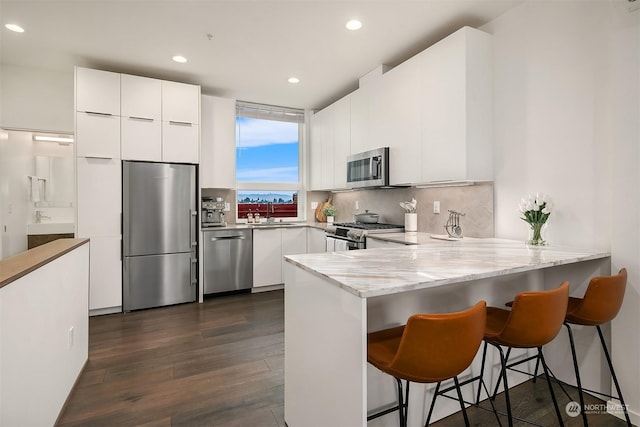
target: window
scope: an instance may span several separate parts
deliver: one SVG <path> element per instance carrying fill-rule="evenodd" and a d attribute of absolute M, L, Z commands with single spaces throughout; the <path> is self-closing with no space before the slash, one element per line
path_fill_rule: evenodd
<path fill-rule="evenodd" d="M 238 102 L 236 118 L 236 166 L 237 210 L 238 220 L 246 219 L 248 212 L 259 212 L 262 218 L 269 216 L 279 218 L 299 218 L 298 197 L 301 187 L 300 150 L 303 131 L 304 111 L 294 109 Z"/>

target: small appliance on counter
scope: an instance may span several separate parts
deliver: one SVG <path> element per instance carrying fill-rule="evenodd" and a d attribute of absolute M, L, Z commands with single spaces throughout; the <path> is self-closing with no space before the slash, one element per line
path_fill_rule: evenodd
<path fill-rule="evenodd" d="M 225 204 L 224 200 L 220 198 L 202 197 L 201 208 L 202 228 L 219 227 L 223 227 L 227 225 L 224 219 L 224 214 Z"/>

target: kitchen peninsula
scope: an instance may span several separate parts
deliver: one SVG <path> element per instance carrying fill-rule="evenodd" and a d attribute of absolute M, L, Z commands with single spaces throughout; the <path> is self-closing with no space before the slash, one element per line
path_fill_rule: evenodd
<path fill-rule="evenodd" d="M 54 425 L 66 400 L 88 357 L 89 239 L 58 239 L 0 261 L 0 426 L 36 426 Z"/>
<path fill-rule="evenodd" d="M 395 403 L 394 380 L 366 363 L 366 333 L 405 323 L 409 315 L 421 312 L 441 313 L 462 310 L 483 299 L 491 306 L 501 306 L 519 292 L 555 288 L 564 280 L 570 280 L 572 296 L 582 296 L 591 276 L 610 273 L 610 254 L 605 251 L 555 247 L 531 247 L 517 241 L 497 239 L 464 239 L 458 242 L 434 241 L 427 244 L 393 248 L 287 256 L 285 271 L 285 421 L 292 427 L 325 425 L 344 426 L 387 425 L 397 412 L 366 423 L 367 414 Z M 430 388 L 415 384 L 410 397 L 409 425 L 422 425 L 426 402 L 430 402 Z M 565 336 L 561 334 L 545 350 L 549 364 L 558 375 L 572 370 L 567 368 Z M 587 360 L 589 377 L 583 381 L 597 390 L 608 390 L 609 382 L 601 377 L 599 357 Z M 434 416 L 438 419 L 457 411 L 457 402 L 439 398 Z M 479 355 L 471 368 L 461 375 L 462 380 L 479 373 Z M 590 346 L 593 336 L 583 331 L 576 338 L 581 345 Z M 462 389 L 469 401 L 473 395 L 475 384 Z M 510 386 L 526 380 L 522 374 L 514 374 Z M 497 356 L 490 351 L 487 358 L 496 370 Z M 571 376 L 557 375 L 571 383 Z M 512 355 L 516 358 L 528 353 L 523 352 Z"/>

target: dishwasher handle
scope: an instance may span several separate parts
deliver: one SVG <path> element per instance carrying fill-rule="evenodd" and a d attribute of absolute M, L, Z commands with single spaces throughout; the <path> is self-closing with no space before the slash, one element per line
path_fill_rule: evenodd
<path fill-rule="evenodd" d="M 210 239 L 211 241 L 226 240 L 236 240 L 236 239 L 240 240 L 244 240 L 246 237 L 243 235 L 231 235 L 233 236 L 229 236 L 211 237 Z"/>

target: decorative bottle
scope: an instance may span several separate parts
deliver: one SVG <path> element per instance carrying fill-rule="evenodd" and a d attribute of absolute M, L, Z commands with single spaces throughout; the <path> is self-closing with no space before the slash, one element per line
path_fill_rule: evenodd
<path fill-rule="evenodd" d="M 254 222 L 254 218 L 252 213 L 250 208 L 247 214 L 247 223 L 252 223 Z"/>

